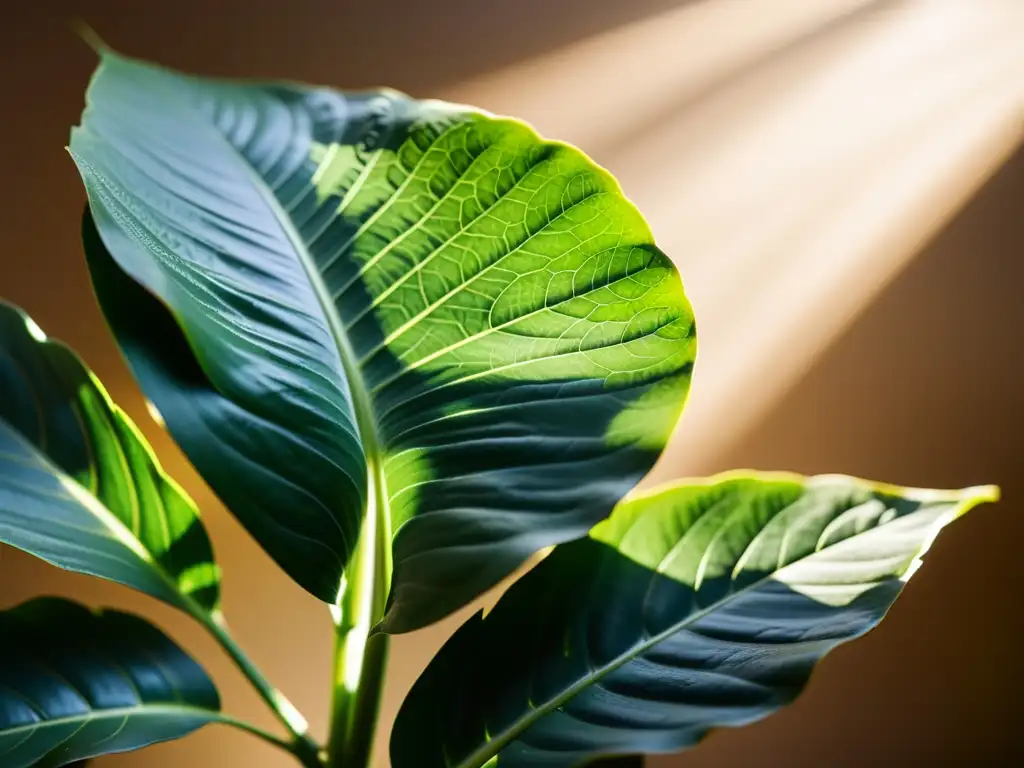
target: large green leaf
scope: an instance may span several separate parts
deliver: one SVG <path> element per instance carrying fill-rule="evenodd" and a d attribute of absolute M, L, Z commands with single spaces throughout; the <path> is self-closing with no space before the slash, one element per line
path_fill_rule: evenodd
<path fill-rule="evenodd" d="M 767 716 L 799 695 L 817 661 L 838 644 L 864 634 L 881 620 L 941 528 L 980 502 L 995 499 L 995 488 L 947 492 L 892 488 L 849 478 L 735 474 L 689 484 L 677 484 L 624 502 L 585 539 L 560 546 L 507 592 L 488 616 L 476 615 L 452 637 L 415 685 L 397 719 L 390 748 L 393 768 L 568 767 L 602 754 L 675 751 L 695 744 L 713 727 L 742 725 Z"/>
<path fill-rule="evenodd" d="M 110 579 L 142 591 L 191 612 L 215 610 L 219 595 L 219 571 L 214 562 L 210 541 L 190 498 L 163 472 L 141 434 L 120 408 L 113 404 L 98 381 L 66 346 L 48 340 L 38 326 L 19 310 L 0 301 L 0 541 L 66 569 Z"/>
<path fill-rule="evenodd" d="M 95 613 L 73 602 L 43 597 L 0 613 L 0 764 L 7 768 L 51 768 L 91 757 L 127 751 L 184 736 L 219 718 L 219 694 L 202 668 L 159 630 L 138 617 L 113 611 Z"/>
<path fill-rule="evenodd" d="M 356 94 L 287 85 L 213 82 L 168 71 L 106 53 L 88 91 L 88 107 L 70 143 L 90 196 L 84 239 L 99 300 L 141 384 L 190 458 L 245 526 L 297 582 L 324 601 L 335 602 L 360 531 L 379 542 L 375 567 L 387 580 L 392 551 L 395 565 L 384 629 L 405 632 L 440 618 L 496 583 L 540 548 L 585 535 L 653 464 L 677 418 L 689 385 L 695 350 L 694 321 L 675 270 L 612 177 L 570 146 L 543 141 L 524 124 L 455 105 L 411 99 L 390 91 Z"/>

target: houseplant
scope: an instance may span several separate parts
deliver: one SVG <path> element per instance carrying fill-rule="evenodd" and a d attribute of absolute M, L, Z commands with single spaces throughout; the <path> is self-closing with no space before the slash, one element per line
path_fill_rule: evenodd
<path fill-rule="evenodd" d="M 390 739 L 392 766 L 569 766 L 607 755 L 677 750 L 695 744 L 708 729 L 762 718 L 799 694 L 817 658 L 879 622 L 941 527 L 996 492 L 988 487 L 949 492 L 904 489 L 847 478 L 745 472 L 687 481 L 628 496 L 664 446 L 685 402 L 696 353 L 694 320 L 676 271 L 613 179 L 574 148 L 542 140 L 521 123 L 456 105 L 413 100 L 391 91 L 351 94 L 294 85 L 222 83 L 174 73 L 105 51 L 69 146 L 89 194 L 82 239 L 97 299 L 131 369 L 176 441 L 225 504 L 284 570 L 333 613 L 337 638 L 332 722 L 327 744 L 316 743 L 301 716 L 237 648 L 218 609 L 220 572 L 195 505 L 162 470 L 138 431 L 79 360 L 12 305 L 0 313 L 0 540 L 65 568 L 119 581 L 182 609 L 212 633 L 283 722 L 284 738 L 223 715 L 214 685 L 199 665 L 144 619 L 48 598 L 18 606 L 0 616 L 0 751 L 7 766 L 53 765 L 175 738 L 215 721 L 245 728 L 287 750 L 304 766 L 367 766 L 390 635 L 424 627 L 472 601 L 542 549 L 554 548 L 484 616 L 477 615 L 456 632 L 412 689 Z"/>

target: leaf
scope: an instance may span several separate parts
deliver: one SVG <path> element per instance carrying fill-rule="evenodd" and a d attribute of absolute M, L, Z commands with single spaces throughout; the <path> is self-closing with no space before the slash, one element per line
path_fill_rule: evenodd
<path fill-rule="evenodd" d="M 804 478 L 792 475 L 731 473 L 703 481 L 675 484 L 625 501 L 584 539 L 561 546 L 509 589 L 489 615 L 476 615 L 452 637 L 416 683 L 398 715 L 390 744 L 393 768 L 519 768 L 563 768 L 604 754 L 670 752 L 693 746 L 713 727 L 747 725 L 797 698 L 817 661 L 835 646 L 864 634 L 881 620 L 941 528 L 977 504 L 997 498 L 994 487 L 948 492 L 895 488 L 839 476 Z"/>
<path fill-rule="evenodd" d="M 214 562 L 211 544 L 194 505 L 181 488 L 164 473 L 141 434 L 123 411 L 113 404 L 100 383 L 67 347 L 47 339 L 36 323 L 13 306 L 0 302 L 0 541 L 64 569 L 105 578 L 132 587 L 192 613 L 217 609 L 220 573 Z"/>
<path fill-rule="evenodd" d="M 0 613 L 0 763 L 6 768 L 51 768 L 101 755 L 123 752 L 182 737 L 219 718 L 220 701 L 215 687 L 202 668 L 160 631 L 138 617 L 110 610 L 95 613 L 78 604 L 55 598 L 40 598 Z"/>
<path fill-rule="evenodd" d="M 359 535 L 385 581 L 395 558 L 385 631 L 409 631 L 441 618 L 503 579 L 538 549 L 585 535 L 649 469 L 665 444 L 686 397 L 696 348 L 693 317 L 675 270 L 612 177 L 570 146 L 543 141 L 525 124 L 455 105 L 414 100 L 390 91 L 357 94 L 288 85 L 225 83 L 178 74 L 107 53 L 93 79 L 82 124 L 72 132 L 71 148 L 90 197 L 83 238 L 101 305 L 140 383 L 191 460 L 244 526 L 296 581 L 323 601 L 335 602 Z"/>

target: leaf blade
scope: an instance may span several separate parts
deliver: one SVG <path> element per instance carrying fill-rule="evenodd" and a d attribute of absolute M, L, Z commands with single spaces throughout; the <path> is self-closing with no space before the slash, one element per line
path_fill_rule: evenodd
<path fill-rule="evenodd" d="M 0 541 L 63 568 L 113 580 L 156 597 L 189 612 L 216 610 L 219 600 L 219 574 L 209 540 L 193 503 L 179 486 L 165 474 L 138 430 L 69 348 L 47 339 L 30 318 L 12 305 L 0 302 Z"/>
<path fill-rule="evenodd" d="M 318 597 L 332 603 L 366 509 L 376 509 L 379 535 L 394 539 L 394 575 L 384 630 L 405 632 L 441 618 L 496 583 L 538 549 L 582 535 L 650 468 L 683 406 L 695 353 L 693 317 L 672 264 L 656 247 L 646 224 L 610 175 L 573 148 L 543 140 L 521 123 L 453 105 L 414 101 L 394 92 L 355 94 L 295 86 L 205 81 L 108 56 L 93 81 L 85 118 L 72 137 L 72 151 L 83 171 L 98 234 L 85 242 L 103 308 L 143 387 L 158 404 L 176 438 L 220 496 L 292 577 Z M 331 374 L 348 376 L 357 441 L 367 464 L 348 473 L 358 491 L 342 504 L 323 487 L 333 468 L 310 477 L 294 469 L 292 484 L 308 493 L 291 507 L 320 508 L 343 525 L 346 537 L 327 536 L 326 525 L 309 524 L 335 556 L 280 542 L 259 527 L 276 514 L 243 495 L 204 455 L 202 431 L 232 438 L 226 424 L 251 400 L 258 381 L 279 376 L 273 360 L 261 360 L 245 392 L 226 386 L 237 334 L 207 332 L 208 312 L 233 328 L 261 322 L 284 301 L 276 284 L 314 283 L 323 320 L 340 352 Z M 158 298 L 180 327 L 197 374 L 188 385 L 203 391 L 204 425 L 187 413 L 188 391 L 122 308 L 124 290 L 103 291 L 119 269 Z M 254 245 L 237 233 L 254 215 L 245 189 L 238 213 L 222 199 L 245 183 L 260 187 L 262 218 L 244 231 L 262 233 L 275 222 L 290 234 L 292 262 L 274 249 L 274 281 L 252 277 L 268 270 Z M 262 443 L 253 463 L 286 471 L 284 439 L 298 428 L 270 412 L 267 423 L 253 421 L 238 429 Z M 287 329 L 275 319 L 264 335 L 285 334 L 291 347 L 311 347 L 306 328 Z M 185 272 L 206 291 L 200 298 L 178 273 Z M 200 169 L 183 157 L 185 147 L 204 160 Z M 271 307 L 261 314 L 249 298 L 257 294 Z M 241 158 L 249 171 L 231 179 Z"/>
<path fill-rule="evenodd" d="M 10 768 L 58 766 L 102 755 L 134 750 L 162 741 L 180 738 L 219 718 L 220 701 L 215 687 L 201 667 L 156 628 L 137 617 L 115 611 L 93 612 L 73 602 L 55 598 L 40 598 L 0 613 L 0 759 Z"/>
<path fill-rule="evenodd" d="M 674 751 L 695 745 L 711 728 L 749 723 L 769 714 L 798 696 L 817 661 L 835 646 L 865 633 L 881 620 L 941 528 L 978 503 L 994 499 L 993 488 L 972 489 L 946 494 L 877 486 L 850 478 L 731 473 L 699 484 L 670 486 L 626 501 L 586 539 L 562 546 L 511 588 L 486 618 L 476 617 L 461 628 L 430 665 L 402 707 L 392 736 L 392 764 L 477 768 L 492 759 L 499 766 L 570 766 L 603 754 Z"/>

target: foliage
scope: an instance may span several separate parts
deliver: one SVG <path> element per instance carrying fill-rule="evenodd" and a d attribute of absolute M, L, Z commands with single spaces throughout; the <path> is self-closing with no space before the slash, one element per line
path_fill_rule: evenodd
<path fill-rule="evenodd" d="M 12 305 L 0 305 L 0 540 L 60 567 L 119 582 L 181 609 L 211 632 L 281 720 L 288 736 L 279 737 L 223 715 L 213 683 L 193 659 L 144 619 L 45 598 L 0 613 L 0 761 L 5 766 L 56 765 L 180 737 L 212 722 L 241 727 L 291 752 L 306 768 L 360 768 L 369 762 L 390 635 L 426 627 L 471 602 L 543 549 L 551 553 L 503 595 L 491 614 L 470 619 L 446 644 L 410 692 L 391 735 L 394 768 L 568 767 L 609 756 L 670 751 L 692 746 L 711 728 L 752 722 L 795 699 L 821 656 L 879 623 L 942 526 L 997 493 L 992 487 L 946 492 L 898 488 L 847 478 L 741 472 L 630 494 L 663 450 L 686 400 L 696 354 L 695 324 L 679 276 L 613 178 L 573 147 L 542 140 L 524 123 L 464 107 L 384 91 L 349 93 L 289 84 L 214 81 L 176 73 L 103 50 L 69 149 L 86 185 L 83 246 L 98 302 L 135 377 L 177 442 L 223 502 L 284 571 L 332 612 L 337 637 L 331 730 L 323 746 L 308 734 L 304 719 L 234 644 L 219 608 L 220 572 L 196 505 L 163 470 L 139 431 L 77 357 Z"/>

